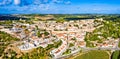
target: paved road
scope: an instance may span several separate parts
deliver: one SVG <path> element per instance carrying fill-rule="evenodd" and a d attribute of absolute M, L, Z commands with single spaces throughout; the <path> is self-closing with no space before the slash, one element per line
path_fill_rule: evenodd
<path fill-rule="evenodd" d="M 53 59 L 63 59 L 73 55 L 77 55 L 81 49 L 77 49 L 76 51 L 68 55 L 66 55 L 55 58 Z"/>
<path fill-rule="evenodd" d="M 120 41 L 120 37 L 119 40 L 116 42 L 117 44 L 115 48 L 109 47 L 103 47 L 93 48 L 89 48 L 87 47 L 82 48 L 80 49 L 88 51 L 91 50 L 111 50 L 115 51 L 116 50 L 120 50 L 119 46 L 118 46 Z M 75 52 L 65 56 L 62 56 L 55 59 L 61 59 L 69 56 L 78 54 L 80 50 L 79 48 L 79 50 Z"/>
<path fill-rule="evenodd" d="M 85 47 L 80 49 L 88 51 L 91 50 L 120 50 L 120 48 L 119 47 L 111 48 L 107 47 L 109 48 L 103 47 L 105 48 L 101 47 L 103 48 L 98 47 L 100 48 L 89 48 Z M 60 59 L 74 55 L 78 54 L 80 50 L 79 48 L 79 50 L 71 54 L 64 56 L 62 56 L 54 59 Z"/>
<path fill-rule="evenodd" d="M 111 48 L 107 47 L 109 48 L 105 47 L 101 47 L 97 48 L 83 48 L 81 49 L 88 50 L 120 50 L 120 48 Z"/>

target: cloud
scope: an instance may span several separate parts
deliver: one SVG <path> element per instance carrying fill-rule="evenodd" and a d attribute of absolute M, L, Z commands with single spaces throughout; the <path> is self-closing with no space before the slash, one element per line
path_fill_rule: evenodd
<path fill-rule="evenodd" d="M 50 3 L 57 4 L 71 4 L 71 1 L 67 0 L 0 0 L 0 6 L 3 5 L 1 6 L 5 5 L 6 6 L 11 5 L 24 6 L 30 5 L 34 5 L 47 4 L 52 4 Z"/>
<path fill-rule="evenodd" d="M 44 0 L 42 1 L 47 3 L 48 1 L 49 0 Z"/>
<path fill-rule="evenodd" d="M 63 3 L 63 0 L 52 0 L 53 3 Z"/>
<path fill-rule="evenodd" d="M 64 3 L 68 5 L 72 3 L 70 1 L 66 1 L 68 2 L 66 2 Z"/>
<path fill-rule="evenodd" d="M 12 0 L 4 0 L 0 2 L 0 5 L 8 5 L 12 3 Z"/>
<path fill-rule="evenodd" d="M 4 6 L 0 6 L 1 9 L 0 10 L 2 9 L 2 13 L 4 10 L 4 12 L 13 13 L 30 13 L 28 12 L 33 13 L 39 13 L 37 12 L 42 13 L 52 13 L 54 10 L 54 13 L 61 12 L 63 12 L 63 10 L 62 11 L 58 8 L 64 7 L 63 5 L 66 5 L 71 3 L 71 1 L 67 0 L 2 0 L 2 3 L 1 0 L 0 1 L 1 3 L 0 4 L 2 5 L 6 5 Z M 9 7 L 8 5 L 9 3 Z M 65 8 L 61 8 L 63 9 Z"/>
<path fill-rule="evenodd" d="M 21 2 L 21 0 L 14 0 L 14 4 L 17 5 L 19 5 Z"/>
<path fill-rule="evenodd" d="M 38 5 L 41 3 L 40 0 L 34 0 L 33 4 Z"/>

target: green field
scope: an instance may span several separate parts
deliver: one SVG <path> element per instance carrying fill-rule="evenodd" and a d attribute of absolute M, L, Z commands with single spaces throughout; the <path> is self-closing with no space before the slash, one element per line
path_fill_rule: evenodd
<path fill-rule="evenodd" d="M 109 54 L 105 51 L 100 51 L 96 50 L 94 51 L 90 51 L 87 53 L 81 55 L 75 58 L 76 59 L 109 59 Z"/>
<path fill-rule="evenodd" d="M 117 50 L 113 52 L 111 59 L 120 59 L 120 51 L 118 50 Z"/>

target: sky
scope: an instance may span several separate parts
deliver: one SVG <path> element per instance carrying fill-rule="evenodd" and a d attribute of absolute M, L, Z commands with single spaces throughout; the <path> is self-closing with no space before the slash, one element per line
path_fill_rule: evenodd
<path fill-rule="evenodd" d="M 120 0 L 0 0 L 0 14 L 89 14 L 87 13 L 94 14 L 94 13 L 101 14 L 120 14 Z"/>

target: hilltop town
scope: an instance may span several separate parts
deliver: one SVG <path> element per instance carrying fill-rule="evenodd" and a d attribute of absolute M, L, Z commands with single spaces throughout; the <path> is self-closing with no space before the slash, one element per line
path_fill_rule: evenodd
<path fill-rule="evenodd" d="M 8 27 L 8 25 L 0 25 L 0 30 L 1 34 L 3 32 L 9 34 L 10 34 L 10 36 L 14 37 L 20 40 L 16 41 L 14 41 L 9 44 L 3 52 L 7 54 L 6 56 L 9 57 L 13 56 L 6 52 L 10 50 L 11 50 L 15 51 L 16 55 L 16 58 L 20 58 L 23 55 L 27 53 L 29 53 L 35 50 L 35 51 L 38 51 L 34 49 L 46 49 L 41 52 L 41 50 L 39 51 L 41 55 L 40 57 L 42 56 L 46 56 L 51 55 L 48 57 L 43 58 L 43 59 L 56 58 L 54 59 L 67 57 L 73 55 L 74 55 L 83 50 L 120 50 L 119 45 L 119 38 L 112 34 L 113 35 L 104 35 L 103 33 L 107 33 L 105 31 L 102 33 L 104 27 L 104 26 L 108 26 L 104 24 L 108 24 L 112 23 L 111 21 L 107 21 L 102 18 L 89 19 L 75 20 L 66 21 L 61 18 L 59 18 L 63 20 L 53 20 L 48 21 L 38 20 L 34 20 L 31 22 L 26 23 L 26 21 L 21 19 L 18 21 L 12 21 L 11 27 Z M 1 57 L 2 59 L 4 56 L 4 54 L 2 54 Z M 44 53 L 43 51 L 48 51 Z M 115 26 L 116 24 L 112 25 Z M 3 22 L 5 21 L 0 21 Z M 3 42 L 2 40 L 1 43 Z M 52 18 L 53 19 L 53 15 Z M 38 16 L 37 18 L 39 18 Z M 44 17 L 43 19 L 45 19 Z M 37 53 L 39 52 L 35 52 Z M 99 30 L 100 29 L 102 30 Z"/>

